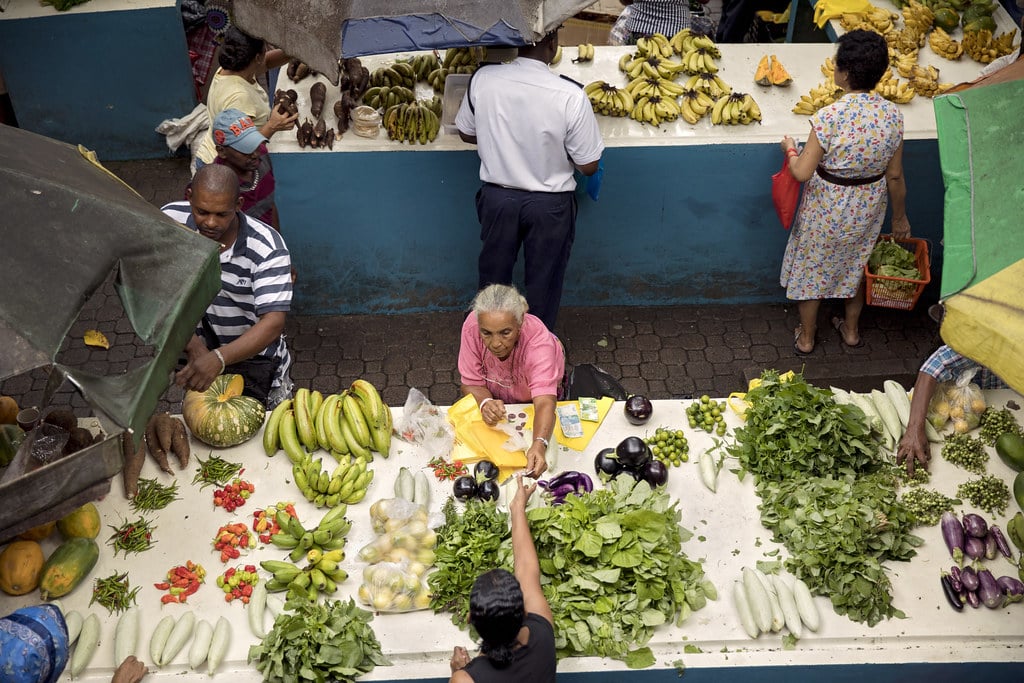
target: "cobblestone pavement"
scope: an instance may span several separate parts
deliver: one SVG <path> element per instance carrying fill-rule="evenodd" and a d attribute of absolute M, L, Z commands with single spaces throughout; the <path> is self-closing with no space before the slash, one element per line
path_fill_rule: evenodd
<path fill-rule="evenodd" d="M 913 313 L 868 307 L 862 317 L 863 348 L 847 348 L 829 324 L 829 305 L 823 305 L 817 347 L 810 356 L 798 357 L 793 352 L 793 331 L 798 321 L 795 305 L 781 304 L 648 307 L 567 307 L 561 312 L 558 332 L 571 364 L 593 363 L 619 378 L 627 391 L 659 400 L 705 394 L 721 397 L 742 388 L 765 368 L 803 370 L 813 383 L 861 390 L 880 386 L 883 379 L 892 377 L 910 387 L 919 364 L 940 342 L 937 329 L 921 302 Z M 403 404 L 410 387 L 420 388 L 435 404 L 448 405 L 458 398 L 457 350 L 463 312 L 441 312 L 397 315 L 289 316 L 286 332 L 294 359 L 292 377 L 296 384 L 332 393 L 360 376 L 374 383 L 391 406 Z M 109 282 L 88 302 L 57 359 L 66 365 L 106 373 L 121 373 L 150 357 L 152 352 L 135 335 Z M 111 163 L 107 165 L 156 206 L 180 198 L 187 179 L 187 160 L 171 160 Z M 0 382 L 0 393 L 11 395 L 24 407 L 41 404 L 47 372 L 39 370 Z M 70 405 L 81 415 L 90 414 L 85 400 L 65 383 L 52 404 Z M 91 327 L 104 332 L 112 343 L 109 350 L 84 346 L 82 335 Z M 182 391 L 171 386 L 165 394 L 159 408 L 179 412 Z"/>

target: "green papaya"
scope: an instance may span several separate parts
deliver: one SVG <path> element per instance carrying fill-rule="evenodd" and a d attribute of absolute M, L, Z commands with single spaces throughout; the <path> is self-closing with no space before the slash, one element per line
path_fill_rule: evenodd
<path fill-rule="evenodd" d="M 960 21 L 960 16 L 956 11 L 948 7 L 942 7 L 934 11 L 934 24 L 949 33 L 956 29 Z"/>
<path fill-rule="evenodd" d="M 1004 463 L 1015 471 L 1019 472 L 1024 470 L 1024 439 L 1016 432 L 1006 432 L 998 437 L 995 444 L 995 450 Z"/>
<path fill-rule="evenodd" d="M 993 32 L 998 28 L 993 18 L 989 15 L 982 15 L 965 24 L 963 28 L 964 33 L 977 32 L 984 30 Z"/>

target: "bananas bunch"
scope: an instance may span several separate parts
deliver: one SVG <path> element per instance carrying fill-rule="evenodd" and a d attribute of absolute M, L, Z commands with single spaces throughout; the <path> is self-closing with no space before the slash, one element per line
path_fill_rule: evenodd
<path fill-rule="evenodd" d="M 415 94 L 413 90 L 404 86 L 374 86 L 367 89 L 362 96 L 363 103 L 375 109 L 385 110 L 398 104 L 415 101 Z"/>
<path fill-rule="evenodd" d="M 550 66 L 554 66 L 558 64 L 561 60 L 563 55 L 563 50 L 560 44 L 556 49 L 555 55 L 549 63 Z"/>
<path fill-rule="evenodd" d="M 440 61 L 435 51 L 430 53 L 422 54 L 413 57 L 410 61 L 415 77 L 418 82 L 426 82 L 430 73 L 440 67 Z"/>
<path fill-rule="evenodd" d="M 682 63 L 687 74 L 713 73 L 717 73 L 718 67 L 714 60 L 713 51 L 703 47 L 699 47 L 691 50 L 682 56 Z"/>
<path fill-rule="evenodd" d="M 926 33 L 917 28 L 912 28 L 908 26 L 903 29 L 891 31 L 884 36 L 889 47 L 901 53 L 908 53 L 917 50 L 925 44 L 926 40 Z"/>
<path fill-rule="evenodd" d="M 629 115 L 634 105 L 633 95 L 626 89 L 621 89 L 602 81 L 595 81 L 588 84 L 584 89 L 593 109 L 597 113 L 609 116 L 623 117 Z"/>
<path fill-rule="evenodd" d="M 681 116 L 687 123 L 694 124 L 704 117 L 708 112 L 712 110 L 715 104 L 715 100 L 705 92 L 691 89 L 683 91 L 680 102 L 680 108 Z"/>
<path fill-rule="evenodd" d="M 643 78 L 635 79 L 628 84 L 625 89 L 632 97 L 634 101 L 638 98 L 644 96 L 657 96 L 670 99 L 674 99 L 678 97 L 686 90 L 681 86 L 669 80 L 661 78 L 649 78 Z"/>
<path fill-rule="evenodd" d="M 450 73 L 450 69 L 444 67 L 440 67 L 430 72 L 426 80 L 436 93 L 444 94 L 445 80 Z"/>
<path fill-rule="evenodd" d="M 266 560 L 260 563 L 262 568 L 274 575 L 265 585 L 269 592 L 288 591 L 289 597 L 304 598 L 314 603 L 320 592 L 332 594 L 337 590 L 337 584 L 345 581 L 349 576 L 339 565 L 345 558 L 344 547 L 351 524 L 345 517 L 347 506 L 343 504 L 334 507 L 325 514 L 315 529 L 306 530 L 297 519 L 283 510 L 278 510 L 276 519 L 281 531 L 271 536 L 271 542 L 276 546 L 289 551 L 289 561 Z M 294 564 L 304 559 L 306 563 L 304 568 Z"/>
<path fill-rule="evenodd" d="M 901 10 L 906 30 L 913 30 L 919 33 L 922 39 L 933 27 L 935 18 L 933 11 L 930 7 L 916 0 L 909 0 L 909 2 L 903 5 Z"/>
<path fill-rule="evenodd" d="M 909 82 L 910 86 L 918 95 L 931 98 L 951 88 L 955 84 L 949 83 L 938 83 L 939 70 L 932 66 L 923 67 L 916 65 L 912 68 Z"/>
<path fill-rule="evenodd" d="M 818 110 L 833 103 L 843 94 L 843 90 L 835 85 L 834 81 L 830 79 L 819 84 L 811 89 L 808 95 L 802 95 L 799 101 L 792 109 L 793 113 L 809 116 Z"/>
<path fill-rule="evenodd" d="M 895 66 L 898 73 L 905 78 L 909 78 L 913 67 L 917 65 L 918 53 L 917 49 L 909 52 L 901 53 L 890 48 L 890 63 Z"/>
<path fill-rule="evenodd" d="M 366 495 L 366 491 L 374 476 L 374 471 L 367 469 L 368 460 L 360 457 L 343 457 L 331 473 L 323 469 L 321 459 L 307 456 L 305 460 L 293 464 L 292 473 L 294 482 L 306 499 L 318 507 L 334 507 L 340 504 L 354 505 L 360 502 Z"/>
<path fill-rule="evenodd" d="M 577 45 L 577 57 L 573 61 L 577 63 L 586 62 L 592 62 L 595 55 L 595 48 L 593 44 L 587 43 Z"/>
<path fill-rule="evenodd" d="M 715 103 L 711 112 L 711 122 L 715 125 L 734 125 L 741 124 L 746 125 L 756 121 L 760 122 L 762 118 L 760 109 L 756 102 L 750 94 L 736 93 L 721 96 Z"/>
<path fill-rule="evenodd" d="M 690 76 L 683 86 L 684 90 L 697 90 L 706 93 L 711 97 L 716 100 L 723 95 L 728 94 L 732 92 L 732 88 L 721 79 L 717 74 L 705 72 Z"/>
<path fill-rule="evenodd" d="M 721 54 L 717 45 L 711 37 L 700 33 L 696 33 L 690 28 L 685 28 L 676 33 L 669 41 L 671 47 L 675 53 L 681 56 L 694 49 L 703 48 L 709 50 L 714 58 L 720 58 Z"/>
<path fill-rule="evenodd" d="M 684 70 L 685 66 L 681 63 L 676 63 L 656 56 L 644 57 L 637 55 L 631 55 L 627 53 L 621 57 L 618 64 L 619 68 L 627 74 L 631 80 L 643 77 L 673 79 L 679 72 Z"/>
<path fill-rule="evenodd" d="M 827 57 L 820 68 L 821 72 L 830 82 L 834 82 L 835 63 L 833 57 Z"/>
<path fill-rule="evenodd" d="M 404 142 L 424 144 L 435 140 L 440 130 L 440 117 L 425 103 L 418 101 L 394 105 L 385 111 L 382 123 L 388 134 L 390 139 Z"/>
<path fill-rule="evenodd" d="M 886 99 L 899 104 L 905 104 L 912 100 L 916 94 L 913 88 L 906 82 L 901 81 L 894 76 L 891 69 L 887 69 L 885 73 L 873 90 Z"/>
<path fill-rule="evenodd" d="M 649 123 L 658 127 L 662 122 L 673 121 L 679 118 L 681 114 L 679 106 L 673 99 L 654 96 L 643 96 L 637 99 L 629 116 L 640 123 Z"/>
<path fill-rule="evenodd" d="M 474 72 L 485 58 L 486 54 L 486 48 L 482 47 L 463 47 L 459 48 L 450 48 L 445 50 L 444 58 L 441 64 L 443 68 L 449 69 L 451 73 L 470 74 Z"/>
<path fill-rule="evenodd" d="M 382 67 L 375 70 L 371 73 L 369 85 L 372 87 L 377 86 L 402 86 L 411 89 L 415 87 L 417 77 L 415 72 L 411 63 L 407 62 L 397 62 L 388 67 Z"/>
<path fill-rule="evenodd" d="M 435 95 L 429 100 L 420 100 L 421 105 L 425 106 L 433 112 L 439 119 L 442 115 L 443 105 L 443 101 L 440 96 Z"/>
<path fill-rule="evenodd" d="M 1016 36 L 1016 28 L 1009 32 L 1004 32 L 995 38 L 990 30 L 970 31 L 965 32 L 962 44 L 963 50 L 973 59 L 981 63 L 988 64 L 997 58 L 1011 53 L 1018 47 L 1013 43 Z"/>
<path fill-rule="evenodd" d="M 928 41 L 929 45 L 934 52 L 945 59 L 957 61 L 964 53 L 964 47 L 960 42 L 953 40 L 945 30 L 937 26 L 928 34 Z"/>
<path fill-rule="evenodd" d="M 871 10 L 861 13 L 843 13 L 839 20 L 842 27 L 847 31 L 858 29 L 870 30 L 883 35 L 894 29 L 894 22 L 899 19 L 900 15 L 876 6 L 871 6 Z"/>
<path fill-rule="evenodd" d="M 392 421 L 391 409 L 384 403 L 375 387 L 366 380 L 356 379 L 346 391 L 324 397 L 320 392 L 298 387 L 293 399 L 285 400 L 272 411 L 264 427 L 263 446 L 267 456 L 273 456 L 283 448 L 293 464 L 304 462 L 308 456 L 319 448 L 329 452 L 340 462 L 350 455 L 372 461 L 372 449 L 386 458 L 390 452 Z"/>
<path fill-rule="evenodd" d="M 663 34 L 656 32 L 648 38 L 641 37 L 637 39 L 636 44 L 637 54 L 643 57 L 653 56 L 667 59 L 672 57 L 675 51 L 668 38 Z"/>

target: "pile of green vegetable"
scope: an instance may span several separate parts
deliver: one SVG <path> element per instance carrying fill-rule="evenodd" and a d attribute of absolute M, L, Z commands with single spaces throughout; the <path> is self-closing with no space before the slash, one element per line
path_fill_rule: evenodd
<path fill-rule="evenodd" d="M 916 280 L 921 280 L 923 276 L 917 267 L 915 255 L 895 242 L 887 240 L 881 240 L 874 247 L 868 261 L 869 272 L 875 275 Z M 916 286 L 912 283 L 888 283 L 889 287 L 900 290 L 913 291 Z"/>
<path fill-rule="evenodd" d="M 692 534 L 680 526 L 681 513 L 667 492 L 626 476 L 612 480 L 607 487 L 582 496 L 568 497 L 562 506 L 534 508 L 527 513 L 540 560 L 543 588 L 553 611 L 556 646 L 559 656 L 600 656 L 622 660 L 633 669 L 653 665 L 654 656 L 646 645 L 658 625 L 673 622 L 679 624 L 718 595 L 713 585 L 705 578 L 701 563 L 686 558 L 681 546 Z"/>
<path fill-rule="evenodd" d="M 334 600 L 318 604 L 307 601 L 289 601 L 288 606 L 291 611 L 284 612 L 277 617 L 269 634 L 258 644 L 250 648 L 248 658 L 263 675 L 264 681 L 285 683 L 338 681 L 350 683 L 379 665 L 390 665 L 369 623 L 373 617 L 371 613 L 361 609 L 351 599 L 346 602 Z"/>
<path fill-rule="evenodd" d="M 904 616 L 892 604 L 891 585 L 881 563 L 887 560 L 908 560 L 922 540 L 909 532 L 917 520 L 898 498 L 899 477 L 883 458 L 858 406 L 837 404 L 831 392 L 809 385 L 800 374 L 784 382 L 774 370 L 764 372 L 761 385 L 746 393 L 745 425 L 736 431 L 736 440 L 728 451 L 739 459 L 744 469 L 756 475 L 762 522 L 789 551 L 788 570 L 805 581 L 813 592 L 828 596 L 837 612 L 857 621 L 874 625 L 883 618 Z"/>

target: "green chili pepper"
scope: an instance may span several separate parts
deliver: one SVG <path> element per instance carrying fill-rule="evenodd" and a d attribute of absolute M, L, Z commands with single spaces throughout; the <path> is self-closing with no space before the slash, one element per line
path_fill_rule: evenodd
<path fill-rule="evenodd" d="M 157 479 L 139 479 L 137 495 L 131 501 L 132 508 L 136 510 L 161 510 L 174 501 L 180 499 L 177 493 L 178 489 L 176 480 L 170 485 L 162 485 Z"/>
<path fill-rule="evenodd" d="M 201 488 L 211 485 L 223 485 L 240 472 L 242 468 L 241 464 L 224 460 L 216 456 L 211 455 L 209 459 L 205 461 L 197 457 L 199 467 L 192 483 L 200 484 Z"/>

